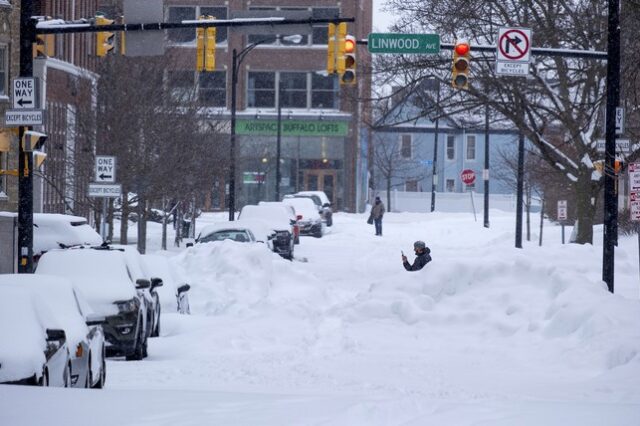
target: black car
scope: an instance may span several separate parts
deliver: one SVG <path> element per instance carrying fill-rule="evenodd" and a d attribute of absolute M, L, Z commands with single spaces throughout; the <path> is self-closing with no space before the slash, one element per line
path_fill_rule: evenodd
<path fill-rule="evenodd" d="M 291 217 L 290 206 L 287 206 L 280 202 L 271 202 L 258 205 L 247 205 L 243 207 L 238 218 L 244 220 L 259 220 L 263 222 L 275 231 L 273 236 L 271 237 L 272 249 L 281 256 L 289 260 L 293 259 L 294 251 L 294 244 L 295 228 L 297 224 L 295 217 Z"/>
<path fill-rule="evenodd" d="M 2 286 L 0 290 L 0 384 L 13 384 L 67 387 L 71 386 L 71 369 L 69 352 L 66 341 L 66 334 L 55 317 L 49 310 L 44 301 L 27 289 L 10 286 Z"/>
<path fill-rule="evenodd" d="M 150 287 L 150 280 L 133 281 L 133 275 L 129 269 L 124 252 L 119 250 L 101 250 L 85 247 L 62 250 L 52 250 L 44 254 L 40 260 L 36 273 L 66 277 L 80 290 L 95 313 L 104 317 L 105 321 L 102 327 L 105 335 L 107 356 L 125 356 L 127 360 L 140 360 L 147 355 L 147 339 L 149 335 L 147 315 L 148 310 L 145 299 L 141 292 Z"/>

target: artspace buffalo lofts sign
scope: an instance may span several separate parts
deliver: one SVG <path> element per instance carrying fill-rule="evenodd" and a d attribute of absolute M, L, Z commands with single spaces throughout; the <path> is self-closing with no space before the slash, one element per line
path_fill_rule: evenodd
<path fill-rule="evenodd" d="M 281 123 L 281 134 L 283 137 L 290 136 L 305 136 L 312 137 L 316 136 L 335 137 L 343 137 L 348 135 L 348 123 L 343 121 L 314 121 L 292 120 L 283 120 Z M 241 135 L 277 136 L 277 120 L 236 120 L 236 134 Z"/>

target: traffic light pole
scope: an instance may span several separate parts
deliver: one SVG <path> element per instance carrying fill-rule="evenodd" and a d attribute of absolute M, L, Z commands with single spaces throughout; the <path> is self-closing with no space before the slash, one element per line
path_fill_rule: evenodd
<path fill-rule="evenodd" d="M 19 129 L 18 154 L 18 189 L 19 193 L 18 214 L 18 273 L 33 273 L 33 158 L 30 152 L 24 150 L 23 141 L 25 133 L 29 128 L 21 125 Z M 32 77 L 33 71 L 32 45 L 36 38 L 36 21 L 32 19 L 33 13 L 33 2 L 24 1 L 21 7 L 20 36 L 20 77 Z"/>
<path fill-rule="evenodd" d="M 440 112 L 439 108 L 440 104 L 440 81 L 437 79 L 435 79 L 437 85 L 436 106 L 436 117 L 434 133 L 434 149 L 432 171 L 432 183 L 431 206 L 431 212 L 435 212 L 436 192 L 438 171 L 437 167 L 438 149 L 439 127 L 439 116 Z"/>
<path fill-rule="evenodd" d="M 616 109 L 619 103 L 620 55 L 619 0 L 608 0 L 608 48 L 606 112 L 604 182 L 604 212 L 603 247 L 603 268 L 602 279 L 607 285 L 609 292 L 614 293 L 614 264 L 617 222 L 617 207 L 615 187 L 616 183 L 615 160 L 615 123 Z"/>
<path fill-rule="evenodd" d="M 276 160 L 275 193 L 275 201 L 280 201 L 281 167 L 280 169 L 281 149 L 281 135 L 282 113 L 282 98 L 283 96 L 282 83 L 281 79 L 278 79 L 278 97 L 277 120 L 277 128 L 276 151 Z"/>
<path fill-rule="evenodd" d="M 484 159 L 484 225 L 485 228 L 489 228 L 489 104 L 485 102 L 485 145 L 484 150 L 485 152 Z"/>

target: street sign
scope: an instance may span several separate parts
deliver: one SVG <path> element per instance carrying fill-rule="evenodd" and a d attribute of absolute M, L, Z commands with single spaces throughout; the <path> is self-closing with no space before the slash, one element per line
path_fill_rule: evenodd
<path fill-rule="evenodd" d="M 370 53 L 385 53 L 408 54 L 438 54 L 440 51 L 440 36 L 437 34 L 412 34 L 390 33 L 370 33 L 368 37 L 368 49 Z"/>
<path fill-rule="evenodd" d="M 629 163 L 628 169 L 629 179 L 629 201 L 630 219 L 633 221 L 640 221 L 640 162 Z"/>
<path fill-rule="evenodd" d="M 560 220 L 567 220 L 567 200 L 558 200 L 557 205 L 557 219 Z"/>
<path fill-rule="evenodd" d="M 5 113 L 5 126 L 8 127 L 26 126 L 43 125 L 44 123 L 44 114 L 43 110 L 25 110 L 7 110 Z"/>
<path fill-rule="evenodd" d="M 464 183 L 469 186 L 474 184 L 476 177 L 475 172 L 470 169 L 466 169 L 461 172 L 461 178 L 463 182 Z"/>
<path fill-rule="evenodd" d="M 26 78 L 16 78 L 12 79 L 12 109 L 39 109 L 39 103 L 36 78 L 32 77 L 28 77 Z"/>
<path fill-rule="evenodd" d="M 640 162 L 629 163 L 628 169 L 629 179 L 629 191 L 640 191 Z"/>
<path fill-rule="evenodd" d="M 496 73 L 500 75 L 517 76 L 527 76 L 529 73 L 529 67 L 531 47 L 531 30 L 527 28 L 499 28 L 497 52 Z"/>
<path fill-rule="evenodd" d="M 111 183 L 115 182 L 116 166 L 116 157 L 112 156 L 96 156 L 95 169 L 95 179 L 96 183 Z"/>
<path fill-rule="evenodd" d="M 107 184 L 93 183 L 89 183 L 88 190 L 88 196 L 91 197 L 116 198 L 120 197 L 122 193 L 122 184 Z"/>
<path fill-rule="evenodd" d="M 630 153 L 630 143 L 629 139 L 616 139 L 616 152 Z M 604 153 L 605 151 L 605 147 L 606 143 L 605 139 L 598 139 L 597 141 L 596 148 L 597 152 Z"/>
<path fill-rule="evenodd" d="M 615 131 L 616 135 L 620 135 L 624 133 L 624 108 L 622 107 L 617 107 L 616 109 L 615 126 Z"/>

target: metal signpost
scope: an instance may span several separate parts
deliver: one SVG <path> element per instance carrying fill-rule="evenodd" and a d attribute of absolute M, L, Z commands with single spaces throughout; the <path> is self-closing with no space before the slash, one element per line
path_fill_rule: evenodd
<path fill-rule="evenodd" d="M 475 171 L 471 169 L 466 169 L 461 172 L 461 180 L 465 185 L 470 186 L 475 183 L 476 177 Z M 477 221 L 475 206 L 473 195 L 473 191 L 469 191 L 471 198 L 471 203 L 474 216 L 474 220 Z"/>
<path fill-rule="evenodd" d="M 564 221 L 566 221 L 568 216 L 567 213 L 568 208 L 567 205 L 567 200 L 558 200 L 557 205 L 557 219 L 561 222 L 562 236 L 562 244 L 565 244 L 565 225 Z"/>
<path fill-rule="evenodd" d="M 496 73 L 500 75 L 517 76 L 526 77 L 529 73 L 529 67 L 531 47 L 531 30 L 527 28 L 502 28 L 499 30 L 497 52 Z"/>
<path fill-rule="evenodd" d="M 369 33 L 367 45 L 370 53 L 386 53 L 409 54 L 438 54 L 440 51 L 440 36 L 437 34 L 411 34 L 389 33 Z"/>
<path fill-rule="evenodd" d="M 106 228 L 107 208 L 108 198 L 119 198 L 122 194 L 122 184 L 114 184 L 116 175 L 116 157 L 112 156 L 96 156 L 95 169 L 95 182 L 89 184 L 88 191 L 88 197 L 103 198 L 103 205 L 101 221 L 101 236 L 105 241 L 106 237 Z"/>

